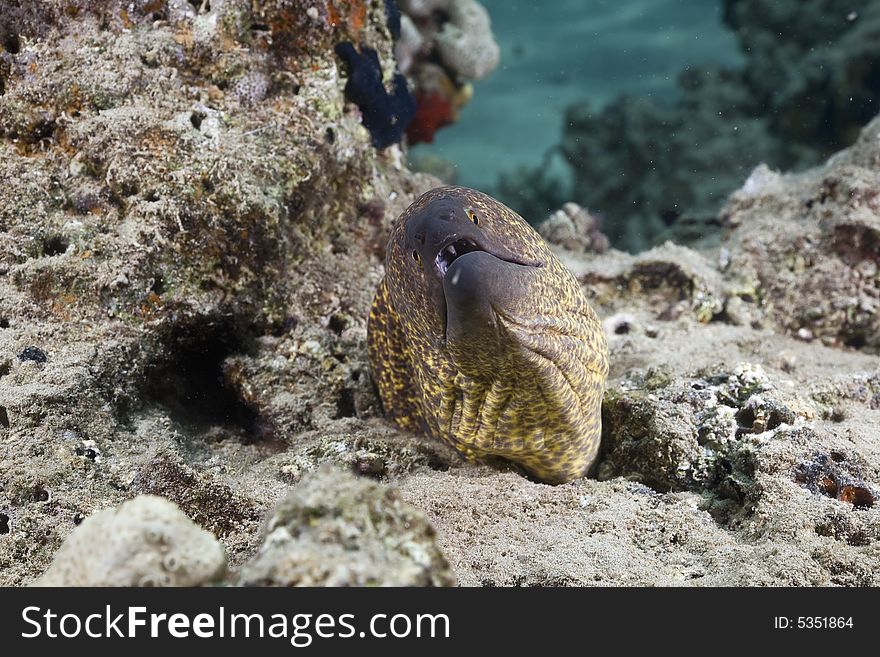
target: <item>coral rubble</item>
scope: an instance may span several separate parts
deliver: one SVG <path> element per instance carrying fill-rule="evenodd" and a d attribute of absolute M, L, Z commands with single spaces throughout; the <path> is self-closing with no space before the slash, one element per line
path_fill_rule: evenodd
<path fill-rule="evenodd" d="M 37 584 L 44 586 L 195 586 L 219 581 L 225 575 L 226 557 L 222 545 L 208 532 L 198 527 L 174 505 L 163 498 L 152 496 L 139 496 L 113 509 L 98 512 L 85 519 L 67 538 L 55 555 L 52 563 Z"/>

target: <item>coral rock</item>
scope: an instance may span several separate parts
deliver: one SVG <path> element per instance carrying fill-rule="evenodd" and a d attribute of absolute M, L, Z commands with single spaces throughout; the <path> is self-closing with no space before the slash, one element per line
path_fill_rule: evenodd
<path fill-rule="evenodd" d="M 731 254 L 730 275 L 755 282 L 768 318 L 782 329 L 805 339 L 820 339 L 827 343 L 880 351 L 880 195 L 880 175 L 877 170 L 880 119 L 876 119 L 866 127 L 855 145 L 831 159 L 826 165 L 801 174 L 780 176 L 758 167 L 743 187 L 732 195 L 723 211 L 722 217 L 730 231 L 725 243 Z"/>
<path fill-rule="evenodd" d="M 569 202 L 538 226 L 538 231 L 544 239 L 550 243 L 559 245 L 571 251 L 593 251 L 599 253 L 606 251 L 609 245 L 607 237 L 599 231 L 599 220 L 579 205 Z"/>
<path fill-rule="evenodd" d="M 266 537 L 257 557 L 242 570 L 241 585 L 367 586 L 435 586 L 454 585 L 455 579 L 445 559 L 435 543 L 434 531 L 422 512 L 402 501 L 397 491 L 326 466 L 302 480 L 278 506 L 268 524 Z"/>
<path fill-rule="evenodd" d="M 85 519 L 70 535 L 56 554 L 51 566 L 36 583 L 42 586 L 194 586 L 216 582 L 224 576 L 226 567 L 225 549 L 210 533 L 198 527 L 172 503 L 160 497 L 144 495 L 124 503 L 117 508 L 100 511 Z"/>
<path fill-rule="evenodd" d="M 490 20 L 487 11 L 479 4 L 471 0 L 452 0 L 447 7 L 449 18 L 437 36 L 436 47 L 441 59 L 446 66 L 468 79 L 481 79 L 494 70 L 499 61 L 499 48 L 492 36 Z"/>

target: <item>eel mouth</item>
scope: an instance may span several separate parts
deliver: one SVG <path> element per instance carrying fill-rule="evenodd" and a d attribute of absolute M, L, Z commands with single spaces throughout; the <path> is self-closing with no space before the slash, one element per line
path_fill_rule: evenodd
<path fill-rule="evenodd" d="M 541 267 L 543 263 L 524 259 L 506 250 L 484 248 L 473 239 L 465 237 L 453 237 L 440 249 L 434 260 L 434 271 L 441 280 L 445 277 L 451 265 L 461 256 L 468 253 L 480 251 L 485 252 L 503 261 L 524 266 L 535 267 Z"/>
<path fill-rule="evenodd" d="M 460 238 L 442 247 L 436 257 L 434 262 L 435 270 L 441 279 L 445 276 L 449 268 L 458 257 L 467 253 L 477 251 L 484 251 L 473 240 L 466 238 Z"/>

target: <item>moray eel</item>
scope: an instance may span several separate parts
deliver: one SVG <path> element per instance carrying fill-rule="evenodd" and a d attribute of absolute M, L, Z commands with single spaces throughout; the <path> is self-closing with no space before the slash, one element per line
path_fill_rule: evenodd
<path fill-rule="evenodd" d="M 470 188 L 446 186 L 424 193 L 401 216 L 392 229 L 386 253 L 386 273 L 378 287 L 368 320 L 368 349 L 370 364 L 386 416 L 401 428 L 421 432 L 448 442 L 468 458 L 500 457 L 520 465 L 528 474 L 545 483 L 561 483 L 587 475 L 597 456 L 601 432 L 601 405 L 608 368 L 607 346 L 602 326 L 575 279 L 522 217 L 493 198 Z"/>

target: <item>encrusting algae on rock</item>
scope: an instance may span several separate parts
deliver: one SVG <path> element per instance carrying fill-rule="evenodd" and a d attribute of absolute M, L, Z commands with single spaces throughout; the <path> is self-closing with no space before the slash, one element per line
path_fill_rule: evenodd
<path fill-rule="evenodd" d="M 523 466 L 528 473 L 547 483 L 561 483 L 586 475 L 596 459 L 601 433 L 601 402 L 609 364 L 603 329 L 572 274 L 556 258 L 538 234 L 518 214 L 483 193 L 460 187 L 440 187 L 421 196 L 399 219 L 389 239 L 385 275 L 374 300 L 368 327 L 369 358 L 386 413 L 401 428 L 419 430 L 447 441 L 468 457 L 502 457 Z"/>
<path fill-rule="evenodd" d="M 456 582 L 454 574 L 435 541 L 435 532 L 423 512 L 404 502 L 396 490 L 325 464 L 315 472 L 309 474 L 280 501 L 266 524 L 264 541 L 257 555 L 242 571 L 239 584 L 245 586 L 453 586 Z"/>
<path fill-rule="evenodd" d="M 152 495 L 141 495 L 114 508 L 102 510 L 85 519 L 68 537 L 56 553 L 52 564 L 36 584 L 42 586 L 194 586 L 220 581 L 226 574 L 226 555 L 222 544 L 210 533 L 195 524 L 171 501 Z"/>

